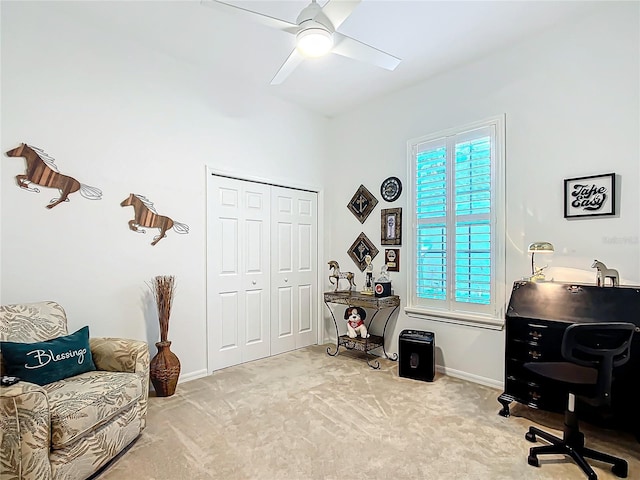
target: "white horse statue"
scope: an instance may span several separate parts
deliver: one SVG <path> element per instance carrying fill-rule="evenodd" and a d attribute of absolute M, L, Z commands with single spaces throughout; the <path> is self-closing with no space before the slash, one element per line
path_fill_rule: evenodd
<path fill-rule="evenodd" d="M 354 276 L 353 272 L 341 272 L 338 262 L 334 260 L 328 261 L 329 269 L 333 271 L 329 276 L 329 280 L 332 285 L 335 278 L 335 287 L 334 292 L 343 291 L 351 291 L 351 289 L 356 287 L 354 280 Z M 347 280 L 349 283 L 349 288 L 346 290 L 338 290 L 339 286 L 340 280 Z"/>
<path fill-rule="evenodd" d="M 590 268 L 597 268 L 597 275 L 596 280 L 597 286 L 605 286 L 606 280 L 608 278 L 610 278 L 614 287 L 619 285 L 619 275 L 617 270 L 613 269 L 608 269 L 604 263 L 595 259 L 593 263 Z"/>

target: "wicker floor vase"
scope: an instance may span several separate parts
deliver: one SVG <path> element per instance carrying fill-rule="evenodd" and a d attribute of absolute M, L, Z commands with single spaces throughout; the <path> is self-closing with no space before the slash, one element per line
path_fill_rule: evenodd
<path fill-rule="evenodd" d="M 179 376 L 181 367 L 179 359 L 170 349 L 171 341 L 162 341 L 155 344 L 158 350 L 157 354 L 153 358 L 150 363 L 150 379 L 158 397 L 166 397 L 174 394 Z"/>

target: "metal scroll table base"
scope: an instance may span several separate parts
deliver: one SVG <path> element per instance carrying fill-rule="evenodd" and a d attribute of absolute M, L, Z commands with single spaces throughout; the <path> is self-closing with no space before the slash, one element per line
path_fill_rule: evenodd
<path fill-rule="evenodd" d="M 397 353 L 391 354 L 387 353 L 385 347 L 384 340 L 388 323 L 393 314 L 399 306 L 399 297 L 395 296 L 385 297 L 376 297 L 349 292 L 328 292 L 324 294 L 324 301 L 331 315 L 335 325 L 337 341 L 335 347 L 331 346 L 327 347 L 327 354 L 331 356 L 338 356 L 340 345 L 349 350 L 354 350 L 363 352 L 366 355 L 368 367 L 375 369 L 380 369 L 380 364 L 376 356 L 370 354 L 370 351 L 382 347 L 385 358 L 387 358 L 393 361 L 397 361 L 398 357 Z M 336 318 L 333 309 L 329 306 L 330 303 L 346 305 L 352 307 L 360 307 L 364 308 L 375 309 L 375 311 L 366 324 L 368 332 L 378 313 L 383 309 L 391 308 L 384 324 L 382 336 L 370 334 L 368 338 L 362 338 L 359 336 L 351 338 L 347 335 L 340 335 Z M 334 347 L 335 351 L 331 352 Z"/>

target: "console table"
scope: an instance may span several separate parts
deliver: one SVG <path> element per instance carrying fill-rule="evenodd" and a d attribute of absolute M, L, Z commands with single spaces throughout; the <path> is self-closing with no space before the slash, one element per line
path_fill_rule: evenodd
<path fill-rule="evenodd" d="M 613 375 L 611 415 L 605 419 L 599 411 L 587 405 L 581 405 L 581 411 L 586 414 L 586 420 L 612 428 L 629 429 L 640 439 L 640 412 L 637 406 L 636 385 L 640 376 L 640 287 L 601 287 L 590 285 L 549 282 L 538 283 L 518 280 L 514 284 L 506 314 L 505 365 L 504 391 L 497 399 L 503 406 L 499 413 L 503 416 L 510 416 L 509 404 L 514 401 L 536 408 L 559 412 L 563 411 L 566 403 L 567 391 L 566 385 L 552 380 L 542 379 L 522 366 L 527 362 L 545 362 L 564 361 L 560 349 L 565 329 L 573 322 L 630 322 L 637 326 L 632 342 L 630 361 L 615 369 Z"/>
<path fill-rule="evenodd" d="M 368 295 L 348 291 L 350 292 L 324 292 L 324 301 L 333 319 L 336 330 L 336 341 L 335 352 L 331 352 L 331 347 L 327 347 L 327 354 L 334 356 L 338 355 L 340 345 L 349 350 L 355 350 L 364 352 L 367 358 L 367 363 L 371 368 L 380 369 L 379 360 L 372 361 L 369 357 L 369 352 L 374 349 L 382 347 L 385 357 L 396 362 L 399 356 L 395 353 L 391 355 L 387 354 L 384 342 L 387 325 L 394 312 L 396 311 L 400 304 L 400 300 L 398 296 L 394 295 L 385 297 L 376 297 L 373 295 Z M 385 321 L 382 336 L 370 334 L 369 338 L 360 338 L 362 337 L 351 338 L 347 335 L 339 335 L 338 324 L 334 312 L 329 304 L 335 304 L 344 305 L 348 307 L 358 307 L 375 310 L 372 316 L 364 320 L 368 331 L 377 315 L 382 309 L 391 309 L 388 314 Z"/>

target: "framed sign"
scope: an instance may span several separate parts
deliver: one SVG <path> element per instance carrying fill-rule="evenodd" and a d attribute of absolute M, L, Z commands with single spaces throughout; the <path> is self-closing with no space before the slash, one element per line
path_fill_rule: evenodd
<path fill-rule="evenodd" d="M 384 254 L 386 264 L 389 271 L 395 272 L 399 272 L 400 258 L 400 249 L 393 248 L 395 249 L 385 249 Z"/>
<path fill-rule="evenodd" d="M 402 213 L 402 208 L 392 208 L 390 209 L 381 209 L 381 241 L 382 245 L 401 245 L 402 243 L 401 235 Z"/>
<path fill-rule="evenodd" d="M 567 218 L 597 216 L 615 215 L 615 173 L 573 178 L 564 180 L 564 217 Z"/>
<path fill-rule="evenodd" d="M 363 223 L 376 206 L 378 201 L 364 185 L 360 185 L 348 204 L 347 207 L 360 222 Z"/>
<path fill-rule="evenodd" d="M 368 254 L 373 260 L 379 252 L 377 248 L 373 245 L 363 231 L 356 239 L 347 252 L 356 265 L 357 265 L 361 272 L 367 267 L 366 258 Z"/>

